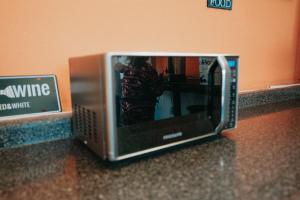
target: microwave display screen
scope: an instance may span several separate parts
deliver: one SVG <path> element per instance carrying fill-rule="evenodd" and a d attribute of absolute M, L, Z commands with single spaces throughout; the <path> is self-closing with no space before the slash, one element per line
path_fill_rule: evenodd
<path fill-rule="evenodd" d="M 111 61 L 113 69 L 116 123 L 119 149 L 119 154 L 122 155 L 150 148 L 154 146 L 167 144 L 180 140 L 195 137 L 200 133 L 209 133 L 213 132 L 220 122 L 222 73 L 216 57 L 178 57 L 172 56 L 168 57 L 160 56 L 113 56 Z"/>

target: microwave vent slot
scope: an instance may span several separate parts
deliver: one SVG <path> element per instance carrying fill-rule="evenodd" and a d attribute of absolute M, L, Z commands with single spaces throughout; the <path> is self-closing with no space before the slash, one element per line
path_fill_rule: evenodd
<path fill-rule="evenodd" d="M 73 121 L 75 128 L 77 131 L 78 132 L 86 137 L 89 141 L 93 141 L 95 143 L 99 142 L 98 141 L 98 137 L 97 118 L 97 114 L 89 109 L 88 109 L 83 106 L 76 104 L 74 106 L 74 116 Z"/>
<path fill-rule="evenodd" d="M 97 121 L 97 116 L 96 112 L 94 112 L 92 113 L 93 119 L 92 117 L 93 121 L 93 127 L 92 125 L 93 129 L 93 133 L 94 141 L 96 143 L 98 143 L 98 136 Z"/>
<path fill-rule="evenodd" d="M 88 134 L 89 140 L 91 140 L 92 136 L 92 124 L 91 115 L 91 111 L 87 109 L 86 112 L 86 117 L 85 115 L 86 123 L 86 130 L 85 130 Z"/>
<path fill-rule="evenodd" d="M 83 121 L 84 117 L 83 116 L 84 110 L 81 105 L 75 104 L 74 109 L 74 118 L 73 122 L 74 120 L 75 129 L 82 134 L 84 133 L 84 126 Z"/>
<path fill-rule="evenodd" d="M 86 137 L 88 135 L 87 128 L 87 120 L 86 115 L 87 111 L 84 106 L 83 108 L 82 106 L 82 121 L 83 129 L 83 133 Z"/>

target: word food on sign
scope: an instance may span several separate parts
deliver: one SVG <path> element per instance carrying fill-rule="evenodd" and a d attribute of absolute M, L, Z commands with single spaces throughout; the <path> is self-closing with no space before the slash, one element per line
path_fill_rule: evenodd
<path fill-rule="evenodd" d="M 208 0 L 208 4 L 207 6 L 211 8 L 216 8 L 223 9 L 232 10 L 232 0 Z"/>

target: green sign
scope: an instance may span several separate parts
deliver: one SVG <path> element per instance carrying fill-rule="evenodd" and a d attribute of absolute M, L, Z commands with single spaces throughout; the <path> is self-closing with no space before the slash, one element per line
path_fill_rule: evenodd
<path fill-rule="evenodd" d="M 207 6 L 211 8 L 216 8 L 221 9 L 232 10 L 232 0 L 208 0 L 207 2 Z"/>
<path fill-rule="evenodd" d="M 56 79 L 55 75 L 49 75 L 47 76 L 33 76 L 11 77 L 0 77 L 0 119 L 5 117 L 19 115 L 23 115 L 43 113 L 56 112 L 61 112 L 61 109 Z"/>

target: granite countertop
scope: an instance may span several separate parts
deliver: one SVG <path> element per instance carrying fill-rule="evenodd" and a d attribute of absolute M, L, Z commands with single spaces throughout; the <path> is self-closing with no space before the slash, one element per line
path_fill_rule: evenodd
<path fill-rule="evenodd" d="M 0 200 L 28 199 L 32 200 L 37 199 L 131 199 L 216 199 L 229 200 L 240 199 L 244 200 L 251 199 L 292 199 L 300 199 L 300 100 L 292 101 L 244 109 L 240 113 L 240 118 L 237 129 L 223 134 L 221 138 L 215 139 L 146 158 L 122 163 L 116 166 L 112 166 L 100 159 L 79 142 L 69 139 L 12 149 L 0 150 Z"/>

